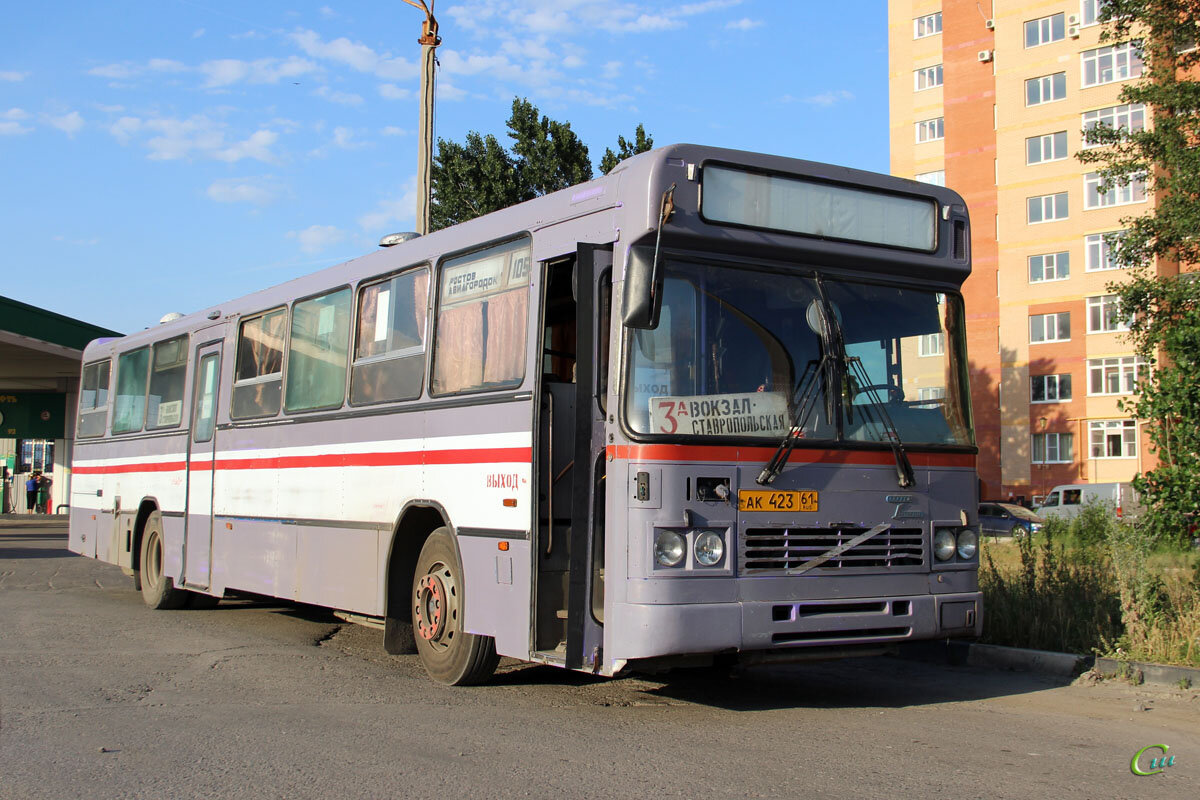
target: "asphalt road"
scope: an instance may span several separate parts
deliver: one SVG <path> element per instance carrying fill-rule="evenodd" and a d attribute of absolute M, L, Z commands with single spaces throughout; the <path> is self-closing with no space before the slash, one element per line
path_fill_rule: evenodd
<path fill-rule="evenodd" d="M 416 657 L 384 655 L 379 631 L 344 624 L 320 610 L 242 599 L 205 611 L 150 611 L 118 569 L 67 553 L 63 529 L 0 529 L 0 798 L 144 797 L 151 798 L 644 797 L 1067 798 L 1195 798 L 1200 784 L 1200 692 L 1103 682 L 1098 684 L 886 658 L 753 670 L 728 678 L 706 671 L 671 678 L 600 679 L 506 661 L 491 685 L 466 689 L 444 688 L 427 680 Z M 1134 751 L 1156 743 L 1168 744 L 1177 763 L 1156 776 L 1136 778 L 1128 769 Z"/>

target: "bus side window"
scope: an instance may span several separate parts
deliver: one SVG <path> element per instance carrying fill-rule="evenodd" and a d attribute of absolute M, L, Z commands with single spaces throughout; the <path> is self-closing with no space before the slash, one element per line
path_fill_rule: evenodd
<path fill-rule="evenodd" d="M 287 315 L 286 309 L 279 309 L 247 320 L 240 325 L 234 385 L 232 391 L 231 417 L 237 419 L 271 416 L 277 414 L 281 406 L 284 328 Z"/>
<path fill-rule="evenodd" d="M 188 337 L 184 335 L 154 345 L 147 409 L 147 429 L 177 427 L 182 419 L 183 399 L 187 360 Z"/>
<path fill-rule="evenodd" d="M 429 268 L 422 267 L 364 287 L 360 289 L 350 395 L 351 405 L 359 405 L 419 398 L 423 387 L 429 277 Z"/>
<path fill-rule="evenodd" d="M 1064 490 L 1062 501 L 1063 505 L 1079 505 L 1081 501 L 1082 490 L 1078 489 L 1073 489 L 1069 490 Z"/>
<path fill-rule="evenodd" d="M 348 357 L 351 299 L 351 288 L 344 288 L 310 299 L 294 303 L 288 350 L 285 408 L 290 412 L 341 407 L 345 396 L 346 364 Z"/>
<path fill-rule="evenodd" d="M 445 262 L 441 267 L 431 386 L 433 394 L 448 394 L 518 386 L 523 379 L 527 356 L 526 335 L 530 295 L 531 251 L 528 240 L 521 240 Z"/>
<path fill-rule="evenodd" d="M 110 362 L 108 359 L 84 366 L 81 385 L 77 432 L 78 438 L 90 438 L 104 435 L 107 419 L 109 386 L 110 380 Z"/>
<path fill-rule="evenodd" d="M 147 346 L 121 355 L 118 359 L 117 382 L 112 429 L 114 434 L 141 431 L 145 420 L 147 380 L 150 350 Z"/>

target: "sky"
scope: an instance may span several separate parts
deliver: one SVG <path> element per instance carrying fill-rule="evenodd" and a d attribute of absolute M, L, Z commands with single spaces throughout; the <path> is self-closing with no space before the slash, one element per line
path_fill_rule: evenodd
<path fill-rule="evenodd" d="M 397 0 L 331 0 L 309 4 L 271 0 L 112 0 L 9 4 L 0 33 L 0 234 L 3 244 L 0 295 L 125 333 L 153 326 L 165 313 L 194 311 L 371 252 L 383 234 L 414 228 L 421 12 Z M 657 145 L 688 142 L 797 157 L 883 172 L 888 169 L 887 18 L 884 0 L 436 0 L 440 34 L 434 136 L 460 142 L 472 129 L 510 143 L 504 127 L 514 97 L 526 97 L 550 118 L 571 123 L 597 165 L 605 149 L 643 124 Z"/>

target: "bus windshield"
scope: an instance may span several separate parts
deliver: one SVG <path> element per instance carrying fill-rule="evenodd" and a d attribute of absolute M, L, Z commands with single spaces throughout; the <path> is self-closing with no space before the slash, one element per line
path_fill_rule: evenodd
<path fill-rule="evenodd" d="M 906 445 L 972 445 L 961 298 L 940 292 L 823 278 L 824 296 L 837 319 L 844 345 L 844 359 L 831 352 L 830 338 L 822 325 L 824 303 L 816 277 L 674 261 L 667 263 L 659 324 L 655 329 L 632 331 L 625 388 L 625 417 L 633 432 L 646 435 L 757 438 L 775 442 L 798 425 L 805 440 L 890 443 L 893 432 Z"/>

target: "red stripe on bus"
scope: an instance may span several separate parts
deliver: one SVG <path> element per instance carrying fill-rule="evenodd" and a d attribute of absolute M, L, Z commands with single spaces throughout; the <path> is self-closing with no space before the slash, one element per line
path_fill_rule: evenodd
<path fill-rule="evenodd" d="M 182 461 L 101 466 L 80 466 L 73 470 L 75 474 L 107 474 L 178 471 L 187 468 L 193 471 L 230 470 L 287 469 L 321 467 L 399 466 L 513 463 L 532 463 L 532 447 L 515 447 L 509 448 L 475 449 L 337 454 L 230 459 L 194 462 L 189 465 Z"/>
<path fill-rule="evenodd" d="M 764 464 L 773 457 L 776 448 L 728 446 L 651 445 L 616 445 L 607 447 L 607 454 L 613 458 L 638 461 L 711 462 L 727 462 L 748 461 Z M 894 459 L 890 451 L 827 450 L 797 449 L 792 450 L 789 463 L 812 463 L 858 465 L 894 465 Z M 974 454 L 908 452 L 909 459 L 914 467 L 974 467 L 977 459 Z"/>
<path fill-rule="evenodd" d="M 176 462 L 162 462 L 97 466 L 76 466 L 72 468 L 73 474 L 115 474 L 141 472 L 167 472 L 183 470 L 186 466 L 184 461 Z"/>

